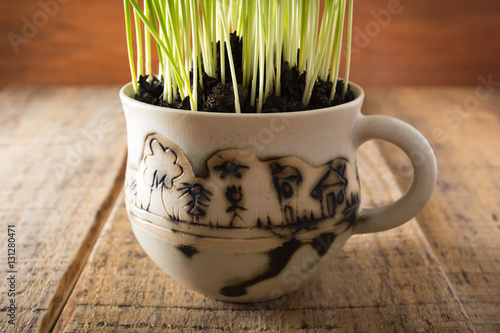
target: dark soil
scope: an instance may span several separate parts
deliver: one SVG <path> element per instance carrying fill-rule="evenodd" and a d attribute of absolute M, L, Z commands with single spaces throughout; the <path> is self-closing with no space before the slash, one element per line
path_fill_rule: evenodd
<path fill-rule="evenodd" d="M 345 99 L 341 99 L 344 83 L 341 79 L 337 81 L 336 93 L 331 105 L 328 101 L 333 83 L 319 79 L 315 84 L 308 107 L 302 104 L 302 98 L 305 87 L 305 72 L 301 75 L 296 67 L 291 68 L 287 62 L 283 62 L 281 72 L 281 96 L 270 95 L 263 106 L 262 113 L 268 113 L 302 111 L 329 107 L 345 103 L 354 99 L 354 95 L 349 86 Z M 226 50 L 226 84 L 224 85 L 218 80 L 209 76 L 203 71 L 203 88 L 198 84 L 198 111 L 229 113 L 235 113 L 234 91 L 229 66 L 228 56 Z M 140 76 L 139 81 L 139 94 L 134 95 L 135 99 L 153 105 L 190 110 L 190 102 L 188 96 L 182 101 L 179 96 L 175 103 L 169 104 L 163 101 L 163 80 L 154 77 L 149 81 L 147 76 Z M 243 113 L 255 113 L 256 109 L 250 105 L 249 98 L 250 93 L 242 84 L 242 40 L 233 32 L 230 39 L 238 85 L 238 91 L 241 109 Z M 220 65 L 216 72 L 220 75 Z M 218 54 L 217 59 L 220 64 L 220 55 Z"/>

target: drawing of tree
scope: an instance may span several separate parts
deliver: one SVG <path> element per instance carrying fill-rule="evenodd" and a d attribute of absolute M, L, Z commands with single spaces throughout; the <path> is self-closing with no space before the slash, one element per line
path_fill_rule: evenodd
<path fill-rule="evenodd" d="M 183 174 L 183 168 L 178 163 L 178 158 L 176 152 L 170 148 L 166 148 L 157 140 L 155 139 L 150 142 L 150 146 L 152 154 L 148 155 L 144 158 L 145 167 L 144 176 L 145 183 L 152 188 L 159 188 L 172 189 L 174 186 L 174 181 Z"/>

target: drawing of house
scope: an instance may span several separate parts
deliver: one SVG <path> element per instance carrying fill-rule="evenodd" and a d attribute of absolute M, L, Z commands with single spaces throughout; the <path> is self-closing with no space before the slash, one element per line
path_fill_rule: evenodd
<path fill-rule="evenodd" d="M 298 214 L 297 209 L 299 202 L 299 197 L 298 195 L 299 187 L 302 181 L 301 175 L 298 169 L 290 166 L 283 166 L 277 163 L 274 163 L 270 165 L 273 182 L 281 208 L 282 213 L 283 223 L 287 225 L 295 223 Z"/>
<path fill-rule="evenodd" d="M 319 201 L 321 208 L 322 217 L 327 217 L 327 218 L 335 216 L 337 206 L 341 205 L 346 200 L 346 194 L 347 180 L 344 176 L 346 164 L 341 164 L 334 168 L 331 164 L 327 171 L 314 188 L 310 194 L 312 198 Z"/>

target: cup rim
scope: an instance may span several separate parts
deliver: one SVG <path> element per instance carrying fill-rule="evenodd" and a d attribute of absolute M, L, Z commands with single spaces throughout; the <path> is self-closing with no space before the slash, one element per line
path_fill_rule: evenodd
<path fill-rule="evenodd" d="M 350 109 L 363 102 L 364 98 L 364 91 L 361 86 L 353 82 L 349 82 L 351 89 L 354 93 L 355 99 L 349 102 L 325 108 L 290 112 L 268 113 L 243 113 L 239 114 L 235 113 L 209 112 L 186 110 L 153 105 L 136 100 L 130 96 L 130 92 L 133 83 L 129 82 L 120 89 L 119 95 L 121 100 L 141 108 L 145 108 L 161 112 L 175 113 L 183 115 L 189 114 L 190 116 L 209 117 L 213 117 L 222 119 L 235 117 L 242 118 L 255 118 L 278 117 L 294 117 L 302 115 L 307 115 L 311 116 L 317 114 L 321 114 L 326 112 L 339 111 L 346 109 Z"/>

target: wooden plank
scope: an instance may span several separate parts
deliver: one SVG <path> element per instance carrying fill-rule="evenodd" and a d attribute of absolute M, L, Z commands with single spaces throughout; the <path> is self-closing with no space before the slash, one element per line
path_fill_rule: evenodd
<path fill-rule="evenodd" d="M 477 332 L 500 332 L 500 135 L 500 92 L 497 84 L 485 88 L 479 81 L 477 87 L 448 89 L 434 88 L 367 89 L 366 110 L 398 117 L 410 122 L 430 140 L 438 160 L 438 186 L 431 202 L 417 218 L 438 260 L 442 265 L 451 284 Z M 385 144 L 382 150 L 391 168 L 395 173 L 402 189 L 406 188 L 409 180 L 407 176 L 408 162 L 398 151 Z"/>
<path fill-rule="evenodd" d="M 122 186 L 126 151 L 124 121 L 118 99 L 118 88 L 11 87 L 0 93 L 0 219 L 1 223 L 0 242 L 5 259 L 7 250 L 7 225 L 15 225 L 16 261 L 13 268 L 15 277 L 15 297 L 7 295 L 8 283 L 6 277 L 7 261 L 2 262 L 0 286 L 0 302 L 2 309 L 0 320 L 0 331 L 48 331 L 54 324 L 69 296 Z M 16 310 L 15 325 L 10 325 L 4 308 L 11 300 L 15 300 Z"/>
<path fill-rule="evenodd" d="M 476 76 L 491 73 L 500 76 L 500 63 L 497 56 L 500 52 L 500 21 L 498 17 L 500 2 L 496 0 L 483 0 L 479 3 L 463 0 L 419 1 L 401 0 L 367 0 L 355 2 L 351 79 L 363 85 L 432 84 L 460 85 L 475 84 Z M 10 83 L 93 84 L 122 84 L 130 80 L 126 47 L 122 1 L 69 1 L 45 0 L 41 3 L 61 4 L 48 15 L 38 1 L 0 1 L 0 46 L 3 54 L 0 58 L 0 87 Z M 13 43 L 9 39 L 10 32 L 17 36 Z M 34 22 L 34 16 L 38 25 L 30 29 L 29 24 Z M 47 20 L 42 19 L 45 13 Z"/>
<path fill-rule="evenodd" d="M 340 331 L 345 332 L 368 331 L 384 332 L 403 331 L 441 331 L 468 332 L 473 330 L 441 268 L 432 253 L 415 220 L 399 228 L 384 233 L 354 236 L 348 243 L 338 259 L 324 272 L 306 287 L 275 301 L 249 304 L 236 304 L 217 301 L 191 291 L 171 279 L 146 256 L 134 238 L 122 198 L 120 198 L 56 326 L 55 331 L 70 332 L 92 331 L 109 332 L 123 331 L 146 332 L 183 331 L 196 332 L 241 331 L 278 332 L 282 331 L 315 332 Z M 359 169 L 362 181 L 364 205 L 377 205 L 392 201 L 401 194 L 375 143 L 369 142 L 361 148 Z"/>

